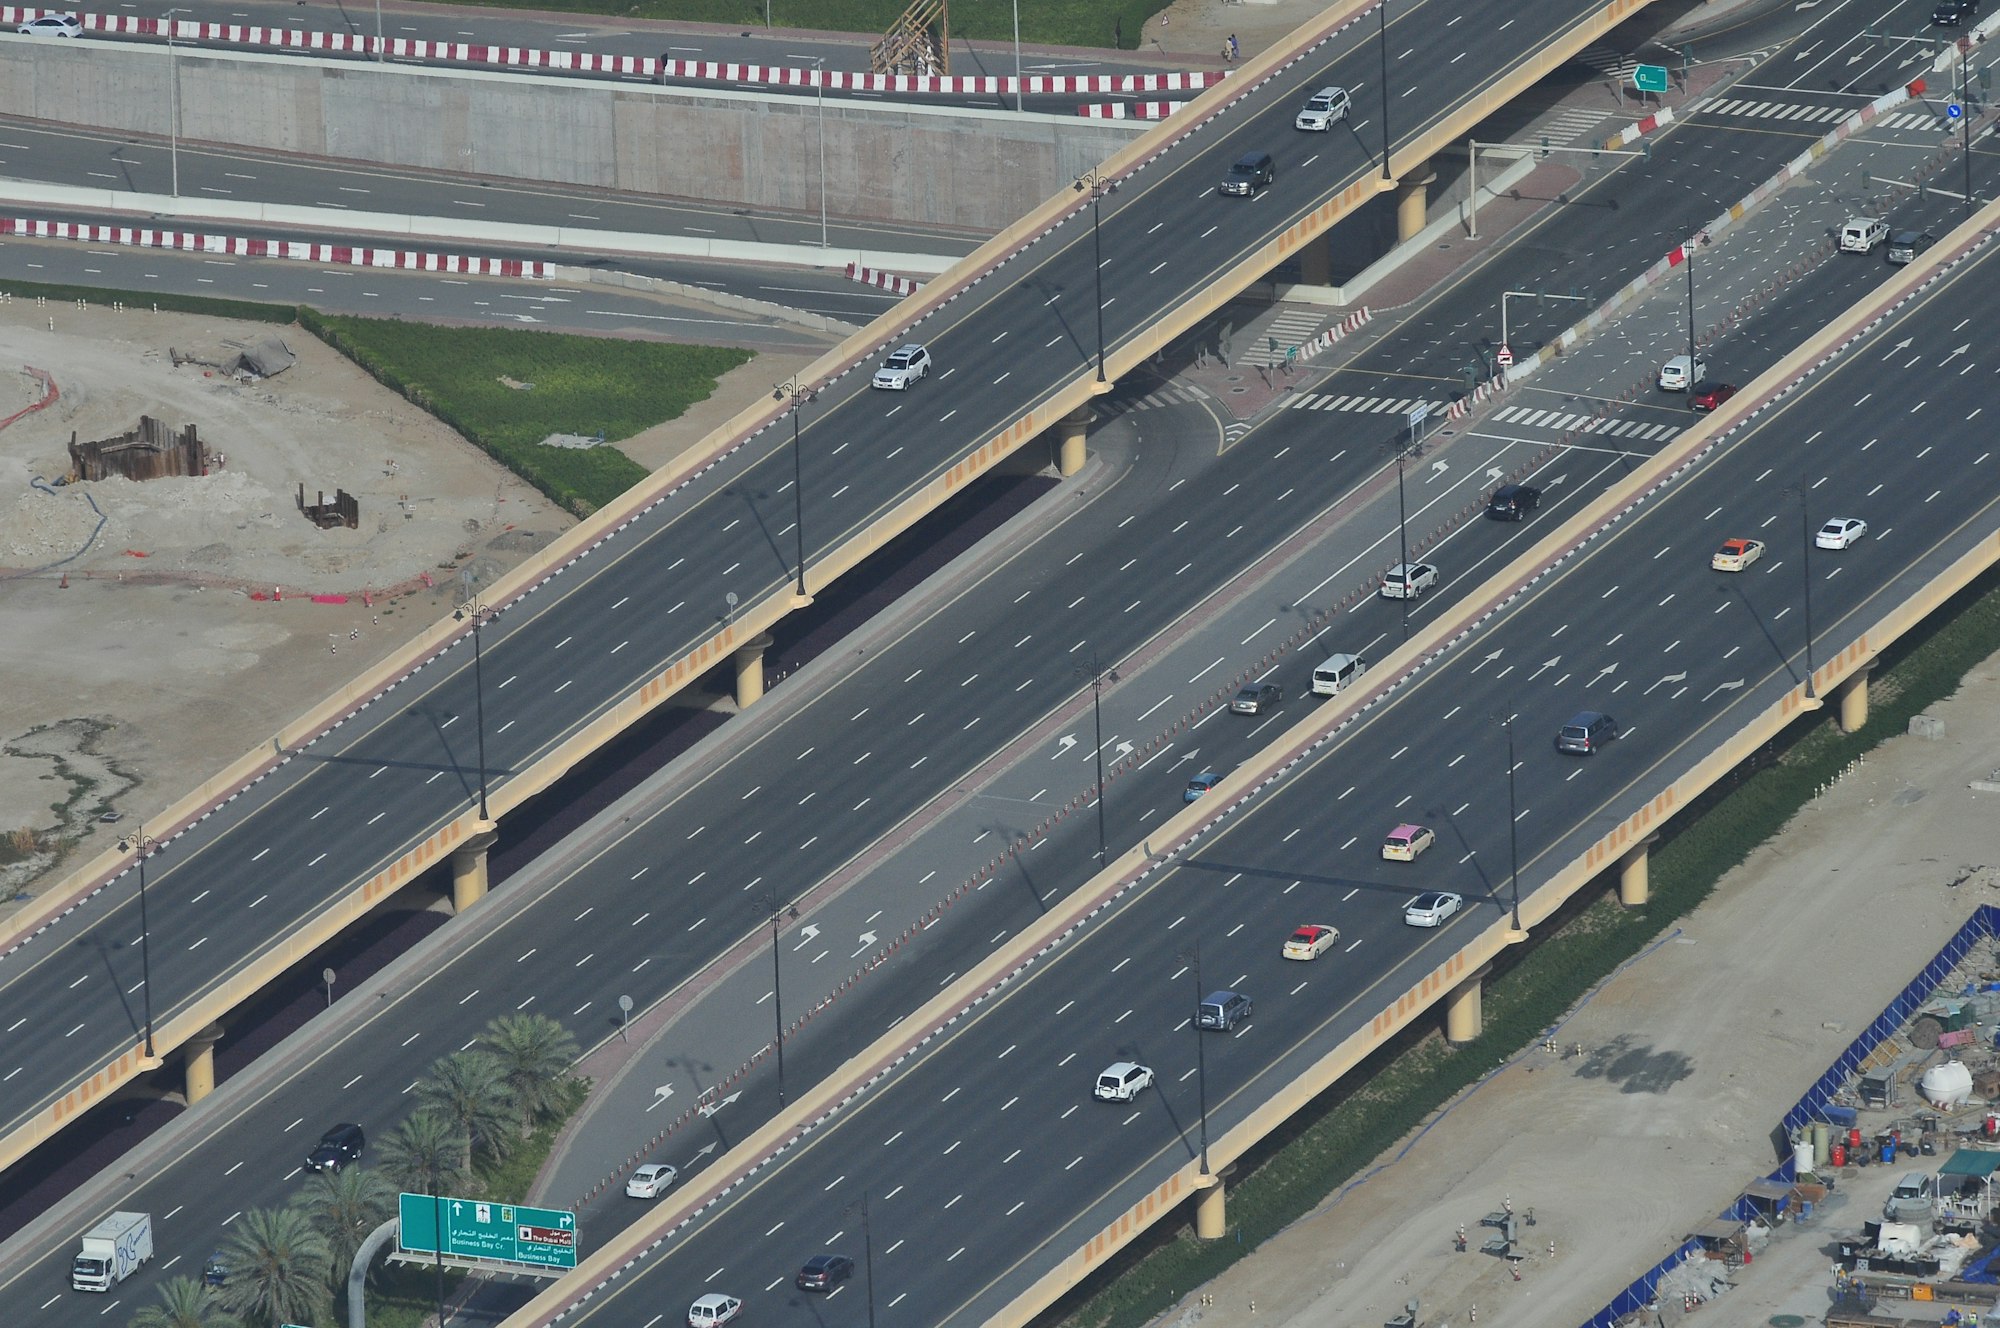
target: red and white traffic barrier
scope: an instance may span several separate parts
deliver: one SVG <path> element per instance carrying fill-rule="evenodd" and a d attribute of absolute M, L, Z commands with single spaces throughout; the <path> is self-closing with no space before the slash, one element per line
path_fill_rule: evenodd
<path fill-rule="evenodd" d="M 900 296 L 910 296 L 920 288 L 921 282 L 863 266 L 857 263 L 849 263 L 844 271 L 849 279 L 876 288 L 890 291 Z"/>
<path fill-rule="evenodd" d="M 347 266 L 415 270 L 467 275 L 533 279 L 552 278 L 556 265 L 538 260 L 518 260 L 294 241 L 255 239 L 214 234 L 31 219 L 0 217 L 0 236 L 63 239 L 94 243 L 255 258 L 271 258 Z"/>
<path fill-rule="evenodd" d="M 1673 107 L 1665 107 L 1657 112 L 1623 129 L 1605 141 L 1604 146 L 1607 150 L 1615 150 L 1674 122 Z"/>
<path fill-rule="evenodd" d="M 1371 319 L 1371 311 L 1364 307 L 1345 317 L 1333 326 L 1324 330 L 1299 348 L 1294 363 L 1302 363 L 1325 350 L 1362 326 Z"/>
<path fill-rule="evenodd" d="M 1150 102 L 1097 104 L 1078 106 L 1077 113 L 1086 118 L 1120 120 L 1124 119 L 1147 120 L 1160 120 L 1181 110 L 1187 103 L 1176 101 L 1154 101 Z"/>
<path fill-rule="evenodd" d="M 1014 95 L 1018 90 L 1026 95 L 1130 95 L 1161 92 L 1196 92 L 1217 84 L 1226 76 L 1226 71 L 1112 75 L 998 77 L 992 76 L 957 77 L 860 73 L 807 68 L 682 60 L 660 61 L 659 75 L 671 80 L 738 83 L 817 89 L 821 78 L 827 90 L 940 95 Z"/>

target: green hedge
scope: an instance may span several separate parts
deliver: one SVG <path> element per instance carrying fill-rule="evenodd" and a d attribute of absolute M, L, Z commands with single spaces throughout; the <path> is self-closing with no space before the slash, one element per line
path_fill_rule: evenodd
<path fill-rule="evenodd" d="M 1871 718 L 1858 734 L 1842 735 L 1826 710 L 1801 720 L 1669 827 L 1650 860 L 1651 902 L 1629 911 L 1605 894 L 1579 899 L 1489 980 L 1483 998 L 1484 1032 L 1463 1047 L 1450 1047 L 1435 1032 L 1414 1030 L 1373 1058 L 1244 1158 L 1229 1191 L 1228 1211 L 1234 1239 L 1198 1243 L 1177 1223 L 1163 1223 L 1039 1320 L 1101 1328 L 1139 1328 L 1327 1199 L 1502 1061 L 1535 1044 L 1588 991 L 1707 899 L 1722 876 L 1772 836 L 1827 783 L 1882 740 L 1905 732 L 1910 718 L 1956 690 L 1966 673 L 2000 649 L 2000 573 L 1989 573 L 1883 656 L 1871 681 Z"/>
<path fill-rule="evenodd" d="M 414 322 L 329 315 L 302 308 L 300 323 L 384 384 L 451 426 L 564 508 L 581 517 L 595 511 L 646 476 L 646 470 L 610 444 L 677 416 L 713 393 L 718 377 L 752 358 L 750 352 L 737 349 L 606 339 L 514 328 L 442 328 Z M 603 434 L 608 444 L 585 449 L 545 446 L 541 440 L 555 433 Z"/>
<path fill-rule="evenodd" d="M 1146 18 L 1163 6 L 1163 0 L 1019 0 L 1020 34 L 1024 43 L 1110 48 L 1120 35 L 1125 49 L 1134 48 Z M 612 15 L 620 18 L 722 24 L 752 33 L 765 29 L 766 0 L 639 0 L 621 5 L 614 0 L 498 0 L 502 5 L 563 13 Z M 910 0 L 769 0 L 771 26 L 880 36 L 909 8 Z M 1012 42 L 1014 9 L 1009 0 L 957 0 L 950 10 L 954 60 L 963 60 L 962 40 Z M 1000 72 L 959 67 L 955 72 Z"/>
<path fill-rule="evenodd" d="M 73 305 L 80 300 L 99 308 L 121 303 L 134 310 L 153 309 L 269 323 L 289 324 L 297 320 L 299 312 L 294 306 L 163 292 L 134 292 L 31 282 L 0 281 L 0 291 L 17 300 L 47 299 L 56 304 Z"/>

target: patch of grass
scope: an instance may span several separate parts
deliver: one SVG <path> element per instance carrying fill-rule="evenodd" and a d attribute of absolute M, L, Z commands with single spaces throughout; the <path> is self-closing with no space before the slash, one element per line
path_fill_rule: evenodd
<path fill-rule="evenodd" d="M 1484 1033 L 1473 1042 L 1454 1048 L 1428 1027 L 1411 1030 L 1335 1086 L 1242 1159 L 1229 1189 L 1228 1214 L 1235 1239 L 1198 1243 L 1179 1223 L 1162 1223 L 1037 1321 L 1097 1328 L 1139 1328 L 1323 1202 L 1504 1059 L 1537 1042 L 1590 989 L 1709 897 L 1722 876 L 1770 838 L 1849 762 L 1907 727 L 1908 719 L 1955 691 L 1968 672 L 2000 649 L 2000 571 L 1984 576 L 1885 654 L 1872 678 L 1870 719 L 1856 735 L 1841 734 L 1828 710 L 1802 719 L 1670 826 L 1649 862 L 1651 900 L 1644 908 L 1625 910 L 1612 895 L 1586 894 L 1539 931 L 1532 945 L 1506 955 L 1483 992 Z"/>
<path fill-rule="evenodd" d="M 0 291 L 16 299 L 45 298 L 58 305 L 73 305 L 80 300 L 99 308 L 121 303 L 133 310 L 144 311 L 155 307 L 160 310 L 288 325 L 297 320 L 298 311 L 295 306 L 160 292 L 137 292 L 88 287 L 0 280 Z"/>
<path fill-rule="evenodd" d="M 1118 37 L 1126 50 L 1136 46 L 1146 18 L 1161 7 L 1160 0 L 1019 0 L 1021 39 L 1027 43 L 1110 48 Z M 635 0 L 621 5 L 612 0 L 498 0 L 502 5 L 566 13 L 614 15 L 625 18 L 723 24 L 745 31 L 763 31 L 766 20 L 765 0 Z M 909 6 L 909 0 L 769 0 L 772 27 L 882 35 Z M 960 40 L 1011 41 L 1013 36 L 1013 6 L 994 0 L 969 5 L 962 2 L 953 7 L 951 34 L 956 58 Z"/>
<path fill-rule="evenodd" d="M 718 377 L 752 358 L 750 352 L 738 349 L 613 340 L 509 328 L 440 328 L 412 322 L 327 315 L 302 308 L 301 324 L 391 389 L 441 419 L 573 514 L 588 515 L 644 477 L 647 471 L 610 444 L 678 416 L 713 393 Z M 608 444 L 585 449 L 544 446 L 542 439 L 560 433 L 604 436 Z"/>

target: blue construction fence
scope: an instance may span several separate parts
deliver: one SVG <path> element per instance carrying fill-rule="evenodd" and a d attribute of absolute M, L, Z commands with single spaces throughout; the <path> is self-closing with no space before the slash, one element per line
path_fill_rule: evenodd
<path fill-rule="evenodd" d="M 1801 1127 L 1816 1121 L 1834 1122 L 1833 1097 L 1875 1050 L 1926 1005 L 1979 941 L 2000 935 L 2000 906 L 1981 905 L 1898 995 L 1839 1056 L 1783 1118 L 1783 1134 L 1789 1138 Z M 1660 1279 L 1701 1250 L 1700 1242 L 1689 1239 L 1617 1294 L 1580 1328 L 1613 1328 L 1621 1317 L 1652 1304 Z M 1743 1194 L 1718 1216 L 1744 1222 L 1764 1211 L 1758 1200 Z M 1789 1156 L 1765 1179 L 1787 1184 L 1796 1179 L 1793 1158 Z"/>

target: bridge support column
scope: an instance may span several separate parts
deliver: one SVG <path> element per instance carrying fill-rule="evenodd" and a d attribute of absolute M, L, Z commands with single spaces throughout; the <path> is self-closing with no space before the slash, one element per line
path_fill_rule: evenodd
<path fill-rule="evenodd" d="M 487 854 L 497 837 L 497 831 L 491 822 L 477 826 L 469 836 L 452 854 L 453 914 L 462 914 L 483 899 L 489 888 Z"/>
<path fill-rule="evenodd" d="M 735 685 L 735 700 L 739 710 L 747 709 L 765 694 L 765 684 L 763 655 L 773 642 L 771 634 L 761 634 L 753 640 L 737 650 L 734 655 L 736 672 Z"/>
<path fill-rule="evenodd" d="M 212 1093 L 215 1086 L 214 1063 L 214 1046 L 223 1034 L 221 1026 L 212 1024 L 185 1043 L 182 1049 L 185 1073 L 185 1094 L 187 1105 L 192 1106 Z"/>
<path fill-rule="evenodd" d="M 1619 900 L 1624 907 L 1639 907 L 1645 905 L 1650 899 L 1649 866 L 1650 845 L 1652 841 L 1650 837 L 1626 853 L 1619 863 Z"/>
<path fill-rule="evenodd" d="M 1483 1021 L 1482 988 L 1489 966 L 1482 966 L 1448 996 L 1445 1003 L 1445 1034 L 1449 1042 L 1460 1044 L 1475 1040 L 1482 1031 Z"/>
<path fill-rule="evenodd" d="M 1427 194 L 1429 185 L 1435 182 L 1437 175 L 1434 169 L 1427 165 L 1408 174 L 1399 183 L 1397 194 L 1397 227 L 1399 243 L 1411 240 L 1421 232 L 1427 221 Z"/>
<path fill-rule="evenodd" d="M 1197 1238 L 1203 1240 L 1220 1240 L 1227 1232 L 1224 1180 L 1221 1175 L 1210 1175 L 1195 1182 L 1201 1188 L 1196 1200 L 1194 1225 Z"/>
<path fill-rule="evenodd" d="M 1081 470 L 1086 460 L 1085 435 L 1092 416 L 1092 410 L 1086 406 L 1079 408 L 1063 418 L 1055 427 L 1057 432 L 1057 462 L 1059 474 L 1065 478 L 1075 475 Z"/>
<path fill-rule="evenodd" d="M 1853 734 L 1866 724 L 1868 716 L 1868 682 L 1872 666 L 1864 666 L 1851 675 L 1835 689 L 1839 707 L 1839 726 L 1844 733 Z"/>
<path fill-rule="evenodd" d="M 1328 238 L 1322 235 L 1307 242 L 1298 252 L 1297 257 L 1300 267 L 1300 284 L 1310 286 L 1328 286 L 1332 284 L 1332 270 L 1330 244 Z"/>

